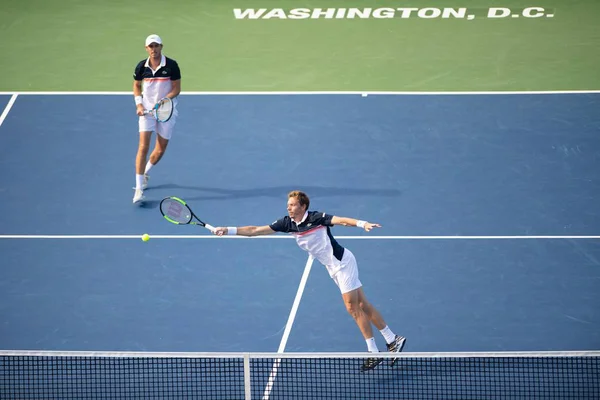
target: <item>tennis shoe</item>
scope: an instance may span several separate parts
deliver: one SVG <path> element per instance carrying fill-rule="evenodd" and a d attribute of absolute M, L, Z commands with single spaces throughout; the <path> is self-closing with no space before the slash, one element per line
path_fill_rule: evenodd
<path fill-rule="evenodd" d="M 406 341 L 406 338 L 398 335 L 396 335 L 394 340 L 391 344 L 387 344 L 387 350 L 392 353 L 398 353 L 402 351 Z M 398 359 L 399 358 L 393 358 L 390 362 L 390 367 L 393 367 Z"/>
<path fill-rule="evenodd" d="M 379 365 L 383 360 L 383 358 L 367 358 L 363 363 L 360 369 L 361 372 L 365 372 L 373 369 Z"/>
<path fill-rule="evenodd" d="M 147 189 L 148 185 L 149 177 L 150 179 L 149 175 L 144 174 L 144 176 L 141 188 L 143 190 Z M 136 187 L 132 187 L 132 189 L 136 190 L 137 189 Z"/>
<path fill-rule="evenodd" d="M 135 204 L 141 202 L 145 198 L 143 194 L 143 190 L 139 189 L 135 189 L 135 191 L 133 199 L 133 203 Z"/>

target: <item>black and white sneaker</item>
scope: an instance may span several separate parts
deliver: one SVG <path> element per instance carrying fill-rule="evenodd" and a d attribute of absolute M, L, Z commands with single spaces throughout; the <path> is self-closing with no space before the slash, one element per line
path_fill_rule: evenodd
<path fill-rule="evenodd" d="M 398 353 L 402 351 L 406 341 L 406 338 L 401 336 L 396 335 L 394 340 L 391 344 L 387 344 L 387 350 L 390 352 L 394 353 Z M 393 358 L 390 362 L 390 367 L 393 367 L 398 359 L 399 358 Z"/>
<path fill-rule="evenodd" d="M 360 369 L 361 372 L 365 372 L 373 369 L 379 365 L 383 360 L 383 358 L 368 358 L 366 359 L 365 359 Z"/>

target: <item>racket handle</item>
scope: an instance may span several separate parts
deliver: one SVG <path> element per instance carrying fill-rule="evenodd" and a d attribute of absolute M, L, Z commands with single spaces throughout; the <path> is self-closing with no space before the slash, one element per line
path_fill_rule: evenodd
<path fill-rule="evenodd" d="M 206 228 L 212 232 L 213 233 L 215 232 L 215 228 L 212 226 L 208 224 L 205 224 L 205 228 Z"/>

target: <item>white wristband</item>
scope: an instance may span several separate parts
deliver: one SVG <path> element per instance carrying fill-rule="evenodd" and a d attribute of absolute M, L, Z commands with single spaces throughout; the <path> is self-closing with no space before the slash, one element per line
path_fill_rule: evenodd
<path fill-rule="evenodd" d="M 366 223 L 368 222 L 362 220 L 358 220 L 356 226 L 360 228 L 364 228 Z"/>
<path fill-rule="evenodd" d="M 142 96 L 136 96 L 134 97 L 136 106 L 140 104 L 142 104 Z"/>
<path fill-rule="evenodd" d="M 236 235 L 237 233 L 237 227 L 227 227 L 228 233 L 228 235 Z"/>

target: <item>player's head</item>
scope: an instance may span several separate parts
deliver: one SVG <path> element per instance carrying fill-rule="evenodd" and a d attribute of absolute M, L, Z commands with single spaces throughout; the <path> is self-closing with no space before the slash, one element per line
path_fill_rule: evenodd
<path fill-rule="evenodd" d="M 303 214 L 307 211 L 310 204 L 309 197 L 304 192 L 298 191 L 291 191 L 288 195 L 288 199 L 287 208 L 289 215 L 295 219 L 302 218 Z"/>
<path fill-rule="evenodd" d="M 145 46 L 146 50 L 150 56 L 151 57 L 160 57 L 162 48 L 163 47 L 162 40 L 158 35 L 154 34 L 152 34 L 147 37 L 145 41 Z"/>

